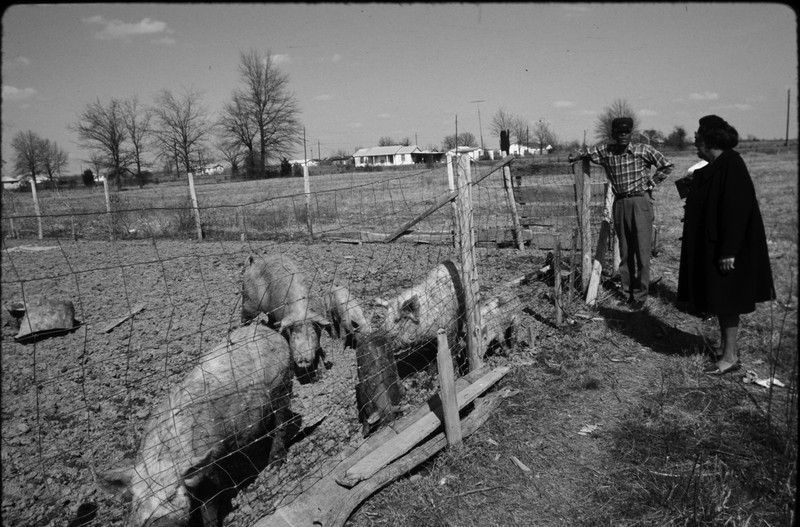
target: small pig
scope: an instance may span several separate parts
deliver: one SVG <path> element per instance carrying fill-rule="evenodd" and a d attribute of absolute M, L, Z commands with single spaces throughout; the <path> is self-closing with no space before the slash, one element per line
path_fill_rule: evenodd
<path fill-rule="evenodd" d="M 297 368 L 314 371 L 319 359 L 324 357 L 319 342 L 322 329 L 330 330 L 330 322 L 310 307 L 309 298 L 309 288 L 305 278 L 296 265 L 287 255 L 272 255 L 257 257 L 250 255 L 246 261 L 242 289 L 242 322 L 247 323 L 262 312 L 267 315 L 271 326 L 282 334 L 288 339 L 293 355 L 293 359 Z"/>
<path fill-rule="evenodd" d="M 358 381 L 356 388 L 356 399 L 359 420 L 362 425 L 362 433 L 365 438 L 380 425 L 393 421 L 399 410 L 401 391 L 399 376 L 392 346 L 384 331 L 379 330 L 358 340 L 356 350 Z"/>
<path fill-rule="evenodd" d="M 329 293 L 326 297 L 326 312 L 332 324 L 332 336 L 345 339 L 345 346 L 356 349 L 358 336 L 369 334 L 372 330 L 370 324 L 364 315 L 359 301 L 348 289 L 343 286 L 335 284 L 330 287 Z"/>
<path fill-rule="evenodd" d="M 433 268 L 422 282 L 402 292 L 396 297 L 388 301 L 378 299 L 377 303 L 387 308 L 387 313 L 383 324 L 383 328 L 398 350 L 406 350 L 423 345 L 436 339 L 439 328 L 445 329 L 451 342 L 463 332 L 463 322 L 465 318 L 464 292 L 458 271 L 452 261 L 445 261 Z"/>
<path fill-rule="evenodd" d="M 511 291 L 502 291 L 497 295 L 480 302 L 481 320 L 481 357 L 494 345 L 499 346 L 510 351 L 516 340 L 522 312 L 522 304 L 518 297 Z"/>
<path fill-rule="evenodd" d="M 99 483 L 105 490 L 125 493 L 132 497 L 129 526 L 191 526 L 218 527 L 231 508 L 231 501 L 240 487 L 252 482 L 268 464 L 282 462 L 285 452 L 285 440 L 300 426 L 289 408 L 292 391 L 291 351 L 285 339 L 262 323 L 234 329 L 227 340 L 204 354 L 199 362 L 156 408 L 146 426 L 133 467 L 116 469 L 100 475 Z"/>

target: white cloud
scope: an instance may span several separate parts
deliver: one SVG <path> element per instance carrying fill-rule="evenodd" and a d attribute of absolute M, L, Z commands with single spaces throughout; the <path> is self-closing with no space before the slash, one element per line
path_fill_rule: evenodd
<path fill-rule="evenodd" d="M 312 99 L 319 101 L 327 101 L 333 99 L 332 95 L 328 94 L 321 94 L 316 96 Z"/>
<path fill-rule="evenodd" d="M 2 99 L 11 101 L 12 100 L 16 101 L 29 99 L 36 95 L 36 90 L 30 87 L 22 89 L 7 85 L 2 85 Z"/>
<path fill-rule="evenodd" d="M 98 15 L 83 20 L 90 24 L 102 26 L 102 28 L 93 36 L 98 39 L 105 40 L 128 39 L 133 36 L 148 35 L 156 35 L 161 34 L 165 35 L 173 33 L 166 23 L 161 21 L 145 18 L 138 22 L 132 23 L 124 22 L 118 19 L 108 20 L 102 16 Z"/>
<path fill-rule="evenodd" d="M 569 101 L 557 101 L 554 103 L 554 107 L 559 108 L 567 108 L 574 107 L 576 103 Z"/>
<path fill-rule="evenodd" d="M 341 55 L 337 53 L 338 54 L 334 54 L 331 60 L 333 61 L 331 62 L 337 62 L 341 61 L 342 57 Z"/>
<path fill-rule="evenodd" d="M 391 118 L 391 114 L 387 113 L 380 113 L 382 114 L 378 114 L 377 117 L 382 118 L 387 118 L 385 119 Z"/>
<path fill-rule="evenodd" d="M 350 123 L 348 126 L 351 128 L 360 128 L 364 125 L 360 122 L 353 122 L 355 123 Z"/>
<path fill-rule="evenodd" d="M 14 59 L 17 63 L 28 66 L 30 64 L 30 60 L 26 57 L 22 56 L 19 56 Z"/>
<path fill-rule="evenodd" d="M 651 110 L 647 109 L 643 109 L 638 112 L 639 115 L 644 116 L 654 116 L 658 115 L 658 112 Z"/>
<path fill-rule="evenodd" d="M 689 95 L 689 99 L 695 101 L 702 101 L 717 100 L 720 96 L 716 93 L 707 91 L 702 93 L 692 93 Z"/>
<path fill-rule="evenodd" d="M 272 57 L 273 64 L 278 65 L 283 64 L 287 64 L 291 62 L 291 57 L 287 54 L 273 54 Z"/>

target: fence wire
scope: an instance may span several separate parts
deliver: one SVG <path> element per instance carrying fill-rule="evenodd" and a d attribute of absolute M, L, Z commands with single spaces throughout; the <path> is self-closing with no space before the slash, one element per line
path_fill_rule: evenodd
<path fill-rule="evenodd" d="M 195 503 L 182 494 L 181 480 L 196 500 L 217 504 L 229 525 L 248 525 L 298 496 L 324 474 L 325 463 L 392 418 L 387 408 L 401 413 L 422 404 L 439 389 L 434 365 L 436 329 L 447 328 L 456 365 L 465 345 L 459 337 L 465 317 L 458 274 L 460 256 L 450 203 L 445 203 L 401 233 L 396 243 L 379 242 L 428 211 L 450 192 L 445 166 L 414 171 L 320 175 L 311 179 L 312 195 L 305 197 L 302 179 L 231 182 L 197 187 L 204 242 L 195 241 L 191 201 L 186 187 L 149 187 L 113 193 L 109 214 L 102 189 L 39 192 L 44 238 L 37 241 L 38 220 L 27 194 L 4 191 L 2 271 L 3 329 L 2 376 L 2 429 L 3 523 L 7 525 L 63 525 L 81 505 L 94 504 L 100 525 L 123 525 L 131 510 L 143 517 L 184 517 Z M 313 310 L 340 327 L 318 331 L 319 346 L 324 352 L 313 377 L 297 375 L 298 348 L 292 335 L 300 326 L 284 331 L 264 313 L 243 325 L 243 277 L 251 267 L 251 255 L 256 263 L 268 255 L 293 261 L 298 267 L 290 282 L 311 299 L 302 314 Z M 481 251 L 477 259 L 483 326 L 481 353 L 512 346 L 520 299 L 499 285 L 530 271 Z M 475 229 L 511 230 L 513 223 L 501 171 L 483 177 L 492 167 L 473 163 Z M 62 300 L 73 309 L 73 326 L 19 340 L 26 323 L 45 308 L 45 299 Z M 132 503 L 97 490 L 100 478 L 113 468 L 134 466 L 135 499 Z M 348 339 L 342 316 L 357 307 L 364 315 L 354 341 Z M 259 269 L 267 288 L 276 283 L 274 265 Z M 350 293 L 343 308 L 330 294 L 337 285 Z M 287 292 L 272 299 L 285 310 L 289 304 Z M 269 465 L 280 458 L 281 441 L 287 442 L 284 463 Z M 11 314 L 22 305 L 27 308 L 22 319 Z M 555 174 L 551 181 L 561 184 L 564 174 Z M 193 486 L 200 479 L 214 484 Z"/>

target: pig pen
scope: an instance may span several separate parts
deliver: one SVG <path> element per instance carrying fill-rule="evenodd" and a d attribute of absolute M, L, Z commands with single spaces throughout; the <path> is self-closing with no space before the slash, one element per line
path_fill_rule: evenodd
<path fill-rule="evenodd" d="M 451 245 L 303 243 L 241 242 L 192 242 L 168 240 L 140 240 L 120 243 L 66 240 L 31 242 L 7 242 L 2 251 L 2 438 L 2 524 L 12 526 L 65 526 L 82 503 L 97 504 L 97 524 L 120 527 L 128 513 L 128 502 L 97 489 L 92 473 L 129 463 L 135 455 L 145 422 L 158 402 L 196 363 L 197 357 L 223 339 L 229 330 L 240 326 L 242 264 L 250 253 L 282 253 L 290 255 L 307 275 L 314 295 L 333 282 L 343 284 L 360 300 L 366 316 L 378 326 L 383 313 L 373 300 L 393 296 L 415 283 L 442 260 L 458 261 L 458 253 Z M 347 446 L 362 441 L 355 400 L 356 370 L 355 352 L 323 333 L 321 343 L 333 365 L 315 384 L 295 384 L 291 409 L 302 416 L 303 428 L 280 470 L 264 472 L 234 500 L 234 511 L 226 518 L 225 525 L 248 525 L 272 511 L 276 500 L 296 495 L 311 480 L 322 476 L 316 469 Z M 4 307 L 41 294 L 74 302 L 77 327 L 70 332 L 25 344 L 15 341 L 14 320 Z M 542 254 L 489 248 L 476 250 L 479 283 L 482 293 L 539 268 L 544 259 Z M 435 365 L 403 377 L 403 405 L 417 406 L 438 390 Z M 525 307 L 546 303 L 537 283 L 515 289 Z M 529 327 L 543 324 L 528 308 L 522 315 L 523 340 Z M 519 342 L 510 354 L 486 357 L 499 364 L 512 362 L 524 344 Z"/>

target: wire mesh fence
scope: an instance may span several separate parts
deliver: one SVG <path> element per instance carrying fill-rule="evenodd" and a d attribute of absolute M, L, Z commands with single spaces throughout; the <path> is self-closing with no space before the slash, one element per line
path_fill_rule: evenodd
<path fill-rule="evenodd" d="M 2 299 L 4 306 L 2 369 L 4 525 L 61 525 L 84 503 L 102 525 L 142 524 L 157 518 L 198 521 L 219 515 L 230 525 L 247 525 L 272 511 L 276 502 L 290 502 L 321 477 L 325 462 L 436 393 L 438 384 L 434 363 L 437 329 L 446 329 L 456 368 L 463 359 L 466 312 L 453 213 L 447 197 L 451 191 L 446 166 L 402 172 L 318 175 L 311 179 L 312 194 L 304 194 L 302 179 L 231 182 L 196 187 L 205 242 L 193 241 L 194 217 L 186 187 L 153 187 L 114 193 L 109 213 L 102 190 L 39 192 L 44 239 L 35 243 L 38 219 L 24 193 L 3 193 Z M 481 351 L 513 346 L 520 301 L 501 284 L 531 271 L 479 251 L 476 258 L 481 291 Z M 473 164 L 475 228 L 514 229 L 507 190 L 495 165 Z M 62 299 L 73 306 L 71 327 L 49 327 L 35 316 L 44 299 Z M 132 503 L 101 491 L 99 487 L 131 490 Z M 411 221 L 395 243 L 378 243 Z M 242 278 L 250 271 L 259 285 L 248 291 Z M 255 320 L 243 321 L 247 309 L 256 311 Z M 548 176 L 560 184 L 566 174 Z"/>

